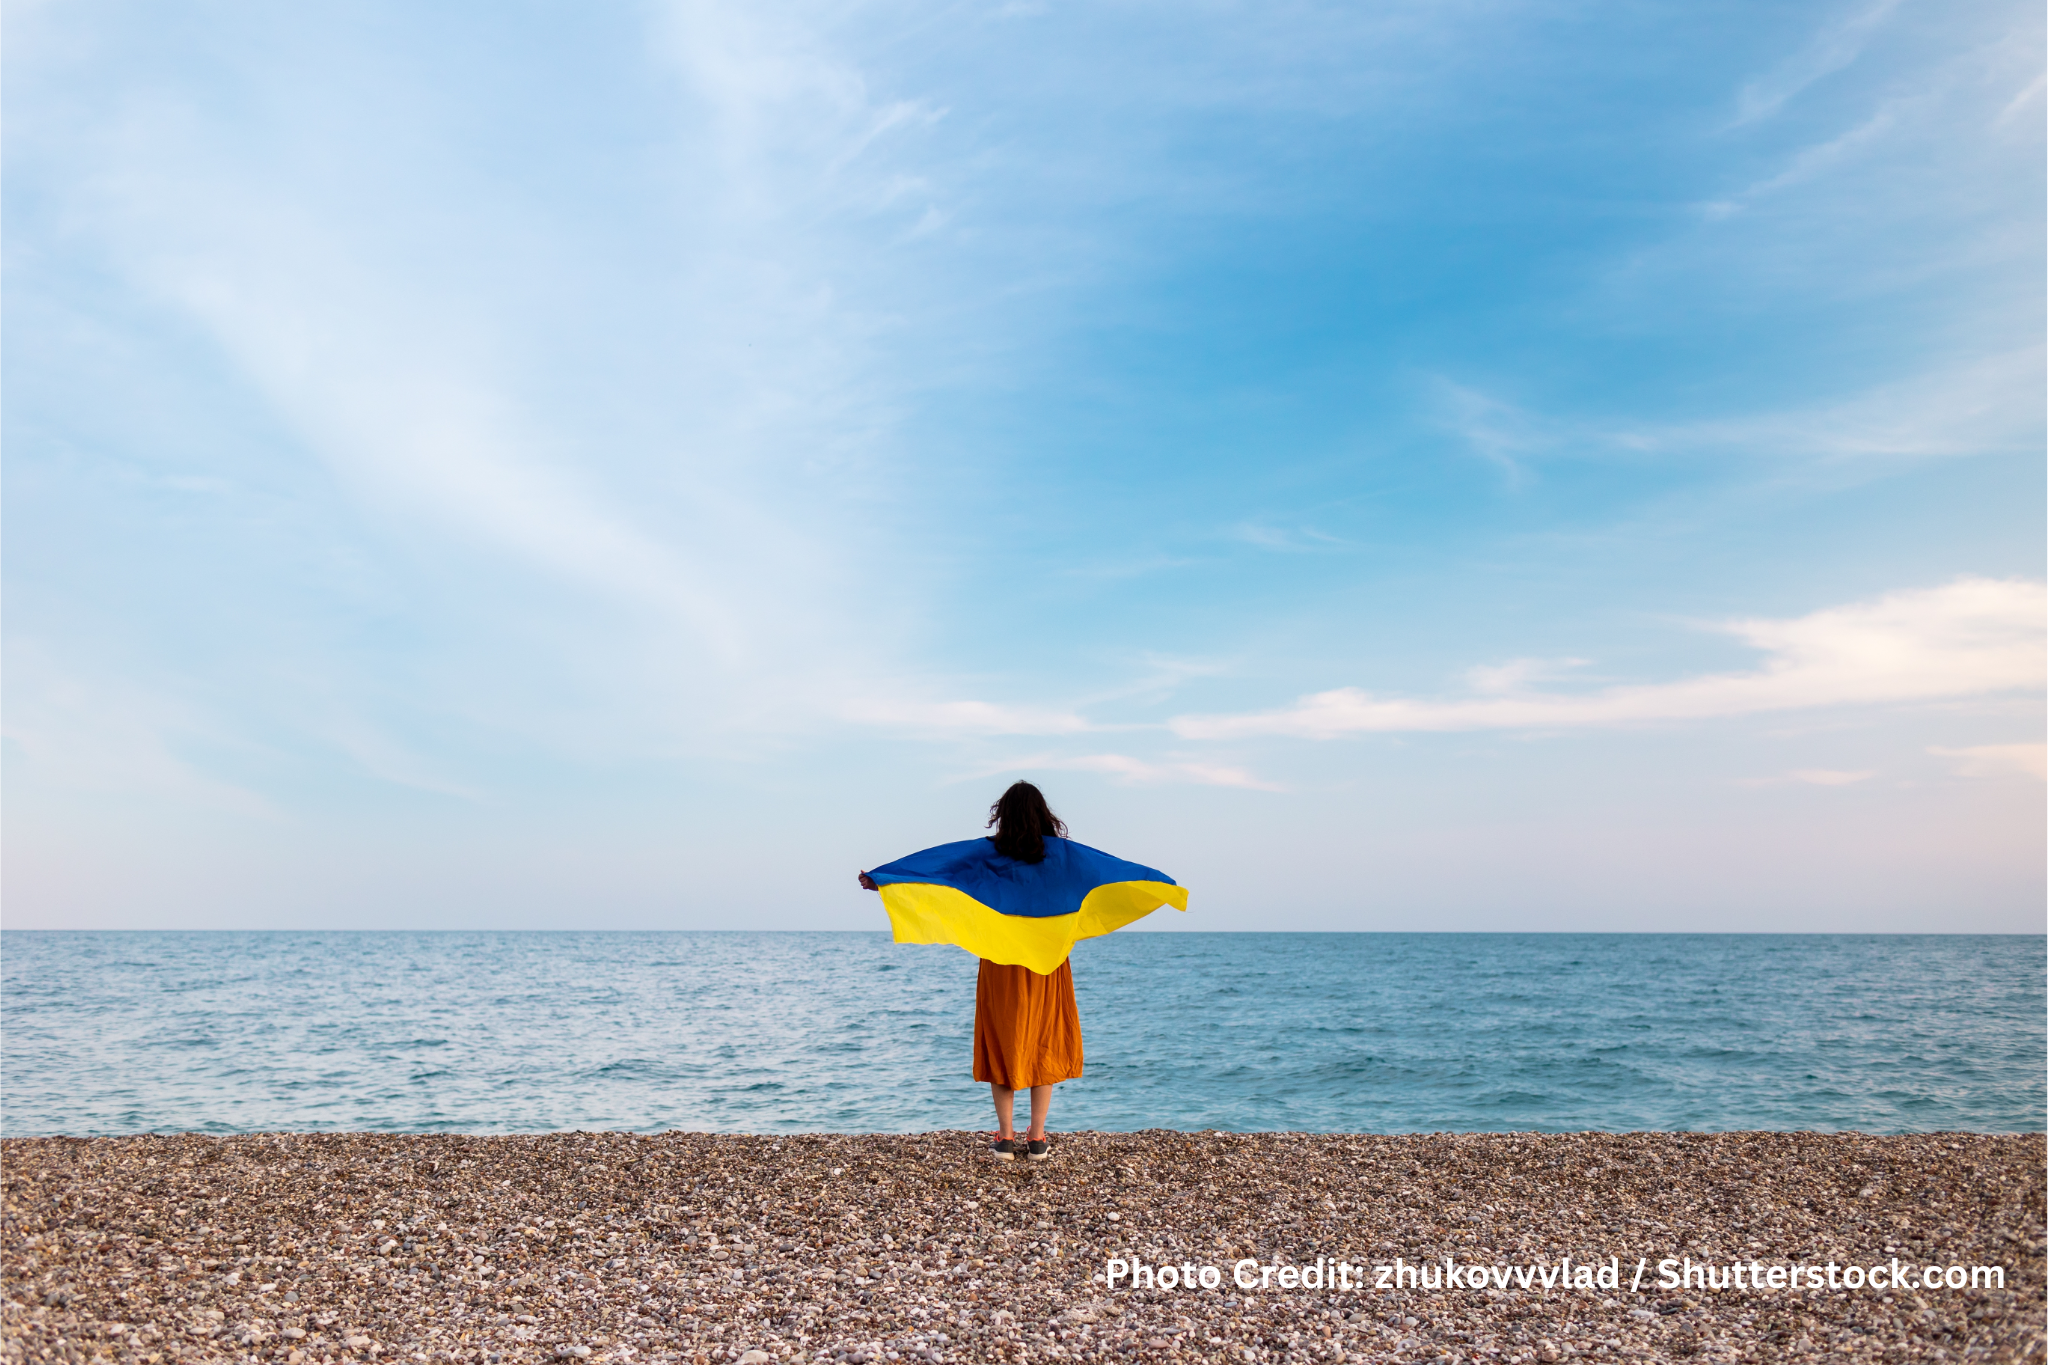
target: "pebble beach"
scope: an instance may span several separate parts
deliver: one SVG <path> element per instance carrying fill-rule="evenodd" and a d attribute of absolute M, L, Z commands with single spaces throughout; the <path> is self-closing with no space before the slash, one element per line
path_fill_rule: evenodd
<path fill-rule="evenodd" d="M 0 1145 L 4 1195 L 4 1356 L 7 1361 L 527 1362 L 1012 1361 L 2043 1361 L 2043 1136 L 1736 1133 L 1338 1135 L 1153 1132 L 1055 1134 L 1052 1160 L 996 1163 L 976 1134 L 762 1136 L 586 1133 L 510 1136 L 344 1134 L 11 1139 Z M 1997 1266 L 2005 1283 L 1949 1290 L 1659 1290 L 1655 1267 L 1666 1257 L 1709 1263 Z M 1558 1265 L 1567 1255 L 1580 1265 L 1620 1268 L 1618 1286 L 1558 1287 L 1239 1287 L 1235 1264 Z M 1109 1262 L 1219 1267 L 1217 1288 L 1109 1284 Z"/>

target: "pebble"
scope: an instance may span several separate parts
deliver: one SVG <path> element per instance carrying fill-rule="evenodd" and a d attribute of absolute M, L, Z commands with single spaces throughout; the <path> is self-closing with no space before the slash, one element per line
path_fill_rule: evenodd
<path fill-rule="evenodd" d="M 1149 1361 L 1320 1362 L 1393 1360 L 1710 1362 L 2044 1360 L 2042 1135 L 1603 1134 L 1243 1135 L 1158 1131 L 1056 1135 L 1053 1161 L 994 1163 L 976 1134 L 757 1137 L 684 1134 L 162 1136 L 0 1140 L 0 1365 L 104 1358 L 164 1365 L 232 1358 L 294 1365 L 523 1365 L 550 1360 L 708 1365 Z M 1308 1261 L 1315 1258 L 1554 1262 L 1563 1255 L 1980 1263 L 2006 1267 L 2006 1288 L 1937 1294 L 1590 1294 L 1549 1291 L 1113 1291 L 1099 1278 L 1110 1255 L 1228 1266 L 1240 1256 Z"/>

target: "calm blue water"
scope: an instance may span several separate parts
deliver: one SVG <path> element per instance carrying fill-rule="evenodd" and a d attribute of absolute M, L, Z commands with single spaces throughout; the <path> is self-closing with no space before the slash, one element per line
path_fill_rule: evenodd
<path fill-rule="evenodd" d="M 957 949 L 897 946 L 876 934 L 374 933 L 8 933 L 1 937 L 5 1059 L 0 1128 L 7 1135 L 259 1130 L 522 1131 L 563 1130 L 892 1131 L 989 1127 L 986 1089 L 968 1079 L 975 961 Z M 1053 1128 L 1373 1131 L 1743 1129 L 2038 1131 L 2044 1127 L 2048 941 L 2038 937 L 1128 933 L 1082 944 L 1074 956 L 1088 1074 L 1057 1092 Z"/>

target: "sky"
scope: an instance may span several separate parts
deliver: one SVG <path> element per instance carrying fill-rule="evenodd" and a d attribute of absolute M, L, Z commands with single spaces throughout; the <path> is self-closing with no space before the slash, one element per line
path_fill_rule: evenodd
<path fill-rule="evenodd" d="M 976 833 L 1009 780 L 1038 781 L 1079 840 L 1171 873 L 1192 898 L 1161 930 L 2042 932 L 2044 915 L 2044 37 L 2038 3 L 1384 0 L 1380 3 L 202 3 L 23 1 L 5 19 L 5 920 L 11 928 L 879 929 L 857 870 Z"/>

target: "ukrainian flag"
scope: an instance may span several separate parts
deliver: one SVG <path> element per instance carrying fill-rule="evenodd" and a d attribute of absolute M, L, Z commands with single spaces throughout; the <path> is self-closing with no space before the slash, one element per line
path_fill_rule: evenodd
<path fill-rule="evenodd" d="M 1044 861 L 1029 864 L 1001 855 L 987 837 L 941 845 L 902 858 L 866 874 L 878 885 L 898 943 L 949 943 L 997 964 L 1022 965 L 1043 976 L 1056 971 L 1078 940 L 1109 934 L 1167 904 L 1185 912 L 1188 892 L 1161 871 L 1119 859 L 1066 838 L 1046 837 Z"/>

